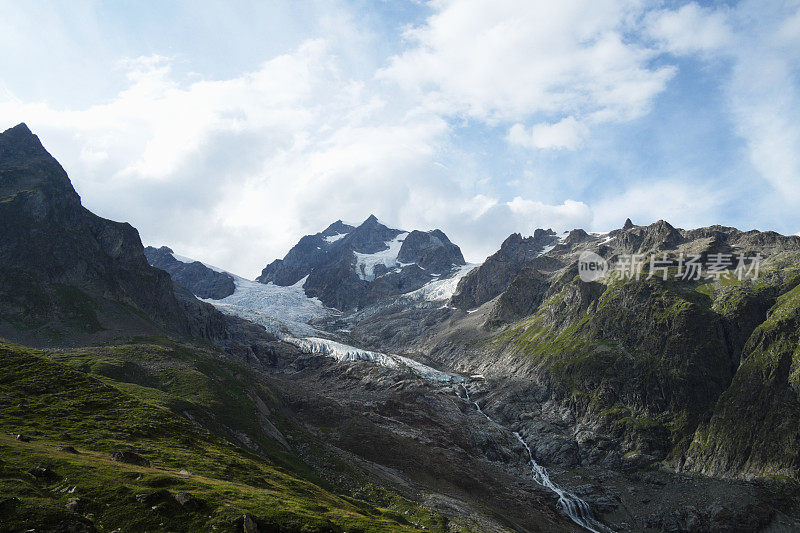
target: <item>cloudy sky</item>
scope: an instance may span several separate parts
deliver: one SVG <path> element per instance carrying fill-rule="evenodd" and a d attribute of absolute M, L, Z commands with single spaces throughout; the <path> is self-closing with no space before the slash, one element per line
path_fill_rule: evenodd
<path fill-rule="evenodd" d="M 87 207 L 104 217 L 132 222 L 146 244 L 162 245 L 252 278 L 274 257 L 282 256 L 302 234 L 318 232 L 334 220 L 361 221 L 371 213 L 394 228 L 443 229 L 473 262 L 484 259 L 511 232 L 531 233 L 537 227 L 602 231 L 620 227 L 627 216 L 642 225 L 663 218 L 680 227 L 721 224 L 796 233 L 800 226 L 800 2 L 772 0 L 709 3 L 620 0 L 558 1 L 508 0 L 212 2 L 23 2 L 0 0 L 0 130 L 25 121 L 66 169 Z"/>

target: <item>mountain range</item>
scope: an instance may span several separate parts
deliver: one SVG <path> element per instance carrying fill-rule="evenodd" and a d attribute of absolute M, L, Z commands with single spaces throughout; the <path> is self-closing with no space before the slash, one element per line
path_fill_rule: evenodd
<path fill-rule="evenodd" d="M 336 221 L 321 232 L 301 238 L 284 258 L 270 261 L 255 281 L 177 254 L 169 246 L 144 247 L 132 225 L 104 220 L 85 209 L 65 172 L 24 124 L 0 133 L 0 249 L 1 425 L 0 529 L 50 531 L 138 530 L 303 531 L 789 531 L 800 529 L 800 237 L 718 226 L 685 230 L 661 221 L 641 226 L 629 221 L 606 234 L 538 229 L 530 236 L 512 234 L 480 265 L 471 265 L 441 230 L 393 230 L 371 215 L 358 226 Z M 585 278 L 589 262 L 607 269 L 606 276 Z"/>

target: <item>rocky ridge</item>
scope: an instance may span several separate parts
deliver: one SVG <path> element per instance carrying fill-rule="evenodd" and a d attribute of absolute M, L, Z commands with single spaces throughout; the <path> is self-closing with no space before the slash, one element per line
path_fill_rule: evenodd
<path fill-rule="evenodd" d="M 169 273 L 174 282 L 184 287 L 200 298 L 219 300 L 231 295 L 235 290 L 234 278 L 230 274 L 214 270 L 198 261 L 185 262 L 177 259 L 171 249 L 165 246 L 158 248 L 149 246 L 144 249 L 144 253 L 150 265 L 165 271 Z"/>
<path fill-rule="evenodd" d="M 797 345 L 792 323 L 797 309 L 794 289 L 800 281 L 800 237 L 714 226 L 692 230 L 676 229 L 663 220 L 646 227 L 627 222 L 624 228 L 598 236 L 575 229 L 544 254 L 517 261 L 498 261 L 499 257 L 517 257 L 507 249 L 524 241 L 518 236 L 509 237 L 500 252 L 462 280 L 452 300 L 453 309 L 422 329 L 410 329 L 405 336 L 396 327 L 391 338 L 380 339 L 385 322 L 403 323 L 401 318 L 421 311 L 405 309 L 374 316 L 354 326 L 353 333 L 364 344 L 397 350 L 401 344 L 453 368 L 495 376 L 498 385 L 492 392 L 499 416 L 533 438 L 535 453 L 547 463 L 623 465 L 637 461 L 645 465 L 664 461 L 676 468 L 728 476 L 798 475 L 796 462 L 800 449 L 792 444 L 798 404 L 796 363 L 791 354 Z M 612 277 L 588 284 L 577 277 L 579 254 L 590 249 L 613 264 L 628 254 L 670 256 L 669 279 L 663 281 L 659 272 L 647 280 L 650 265 L 644 264 L 640 280 Z M 760 278 L 740 281 L 734 274 L 735 260 L 718 279 L 676 280 L 679 254 L 696 254 L 705 261 L 719 253 L 763 256 Z M 521 422 L 532 408 L 554 414 L 537 418 L 532 426 Z M 477 312 L 464 314 L 458 307 L 471 307 L 486 300 Z M 487 301 L 503 280 L 508 280 L 506 289 Z M 485 294 L 464 306 L 465 295 Z M 741 414 L 748 413 L 753 425 L 742 424 Z M 764 358 L 765 350 L 785 356 Z"/>

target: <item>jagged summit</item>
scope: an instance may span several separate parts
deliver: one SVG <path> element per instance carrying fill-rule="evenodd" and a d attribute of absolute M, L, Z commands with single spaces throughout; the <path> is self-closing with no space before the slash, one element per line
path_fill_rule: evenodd
<path fill-rule="evenodd" d="M 327 237 L 330 236 L 343 235 L 353 231 L 355 227 L 345 223 L 341 220 L 337 220 L 325 229 L 321 234 L 322 235 Z"/>
<path fill-rule="evenodd" d="M 187 314 L 185 306 L 193 305 L 177 298 L 168 274 L 148 266 L 138 232 L 130 224 L 111 221 L 98 217 L 83 207 L 64 169 L 44 148 L 38 138 L 23 123 L 0 134 L 0 246 L 0 257 L 4 258 L 0 276 L 0 330 L 4 336 L 36 344 L 51 342 L 51 338 L 88 339 L 121 331 L 154 333 L 163 328 L 173 333 L 190 334 L 196 325 Z M 32 302 L 36 302 L 21 329 L 4 319 Z"/>
<path fill-rule="evenodd" d="M 468 274 L 459 284 L 458 289 L 450 301 L 453 306 L 463 309 L 472 309 L 494 298 L 503 292 L 522 267 L 537 257 L 556 246 L 561 241 L 553 230 L 537 229 L 532 237 L 524 237 L 519 233 L 512 234 L 503 241 L 499 250 L 494 254 L 488 257 L 483 264 Z"/>
<path fill-rule="evenodd" d="M 41 147 L 41 143 L 39 142 L 38 138 L 29 128 L 26 123 L 22 122 L 6 130 L 0 134 L 4 139 L 14 139 L 18 141 L 23 141 L 26 139 L 35 139 L 36 143 Z"/>
<path fill-rule="evenodd" d="M 782 251 L 800 249 L 800 236 L 781 236 L 774 232 L 740 231 L 735 228 L 716 226 L 687 230 L 676 228 L 663 219 L 646 226 L 635 225 L 628 217 L 622 227 L 603 234 L 590 234 L 582 229 L 575 229 L 560 237 L 551 230 L 537 229 L 532 237 L 523 237 L 518 233 L 511 234 L 501 245 L 499 250 L 461 280 L 450 302 L 454 307 L 470 310 L 492 300 L 507 291 L 506 299 L 513 298 L 519 300 L 523 284 L 526 290 L 536 287 L 537 292 L 541 287 L 540 278 L 561 271 L 566 279 L 574 278 L 578 256 L 585 250 L 590 250 L 608 259 L 635 254 L 641 257 L 661 253 L 707 256 L 716 253 L 728 254 L 757 250 L 764 255 Z M 514 286 L 515 278 L 524 274 L 525 280 Z M 529 307 L 519 307 L 516 303 L 512 306 L 528 311 Z M 500 315 L 510 316 L 506 308 Z M 538 301 L 541 295 L 529 301 Z"/>
<path fill-rule="evenodd" d="M 74 207 L 80 204 L 80 199 L 63 168 L 45 149 L 37 136 L 33 134 L 26 124 L 22 123 L 0 134 L 0 198 L 7 199 L 21 193 L 30 196 L 35 191 L 43 203 L 51 204 L 55 201 L 58 205 L 69 204 Z"/>
<path fill-rule="evenodd" d="M 281 259 L 273 261 L 262 272 L 257 281 L 285 286 L 292 285 L 305 278 L 304 288 L 308 295 L 317 297 L 328 306 L 343 309 L 353 309 L 368 305 L 388 296 L 406 293 L 417 289 L 430 281 L 451 275 L 457 267 L 463 266 L 465 262 L 459 247 L 452 243 L 441 230 L 422 231 L 416 230 L 410 232 L 388 227 L 382 223 L 372 214 L 356 227 L 337 221 L 320 233 L 305 236 Z"/>

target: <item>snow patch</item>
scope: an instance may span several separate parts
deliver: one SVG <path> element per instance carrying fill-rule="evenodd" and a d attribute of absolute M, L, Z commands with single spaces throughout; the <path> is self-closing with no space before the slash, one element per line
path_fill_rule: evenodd
<path fill-rule="evenodd" d="M 375 277 L 374 270 L 377 265 L 381 264 L 388 268 L 393 268 L 397 266 L 397 259 L 402 244 L 409 232 L 405 232 L 398 235 L 393 239 L 385 242 L 387 249 L 371 254 L 366 254 L 355 252 L 356 260 L 355 270 L 360 279 L 367 281 L 372 281 Z"/>
<path fill-rule="evenodd" d="M 335 242 L 343 238 L 349 234 L 350 233 L 342 233 L 344 234 L 340 234 L 329 236 L 328 236 L 324 238 L 326 242 L 331 243 Z"/>
<path fill-rule="evenodd" d="M 449 300 L 456 290 L 459 281 L 471 271 L 479 265 L 470 263 L 459 268 L 457 272 L 451 277 L 432 281 L 417 290 L 402 295 L 401 298 L 417 301 L 428 301 L 432 302 L 445 301 Z"/>
<path fill-rule="evenodd" d="M 544 255 L 546 254 L 555 248 L 556 244 L 552 244 L 554 245 L 549 245 L 544 247 L 539 255 Z"/>

